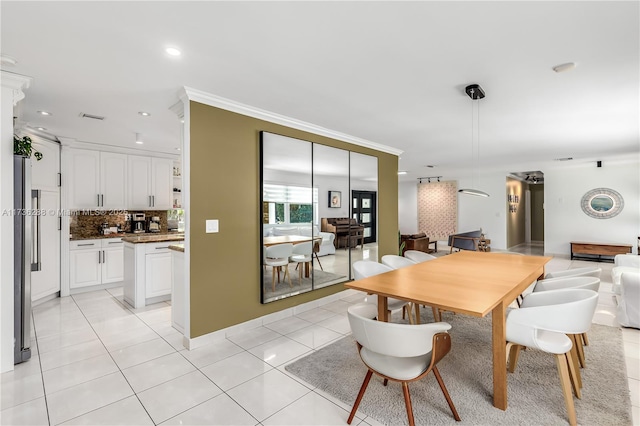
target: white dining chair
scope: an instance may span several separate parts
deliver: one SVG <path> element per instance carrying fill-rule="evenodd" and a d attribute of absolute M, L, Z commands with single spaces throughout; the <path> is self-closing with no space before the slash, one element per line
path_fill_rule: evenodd
<path fill-rule="evenodd" d="M 408 258 L 416 263 L 420 263 L 436 259 L 437 257 L 427 253 L 421 251 L 413 250 L 406 250 L 404 253 L 404 257 Z"/>
<path fill-rule="evenodd" d="M 442 322 L 418 325 L 396 324 L 373 320 L 378 311 L 372 304 L 362 303 L 348 308 L 348 317 L 353 336 L 357 342 L 358 351 L 361 359 L 368 369 L 361 387 L 347 422 L 351 424 L 367 388 L 373 373 L 383 378 L 385 387 L 389 380 L 400 382 L 402 385 L 409 425 L 414 426 L 414 418 L 409 389 L 409 383 L 421 379 L 432 370 L 455 419 L 460 422 L 460 418 L 442 379 L 436 365 L 451 349 L 451 339 L 447 331 L 451 328 L 450 324 Z"/>
<path fill-rule="evenodd" d="M 507 354 L 509 371 L 513 373 L 516 367 L 520 350 L 522 346 L 532 349 L 537 349 L 555 355 L 567 412 L 570 424 L 575 426 L 577 422 L 572 390 L 579 399 L 581 394 L 578 372 L 570 353 L 572 349 L 574 339 L 569 338 L 589 330 L 598 300 L 598 294 L 592 290 L 582 289 L 563 289 L 565 290 L 544 291 L 528 295 L 524 300 L 520 309 L 514 309 L 509 312 L 506 321 Z"/>
<path fill-rule="evenodd" d="M 397 269 L 409 266 L 415 265 L 417 263 L 412 260 L 408 258 L 396 255 L 383 255 L 381 258 L 381 263 L 392 268 L 393 269 Z"/>
<path fill-rule="evenodd" d="M 312 261 L 313 249 L 313 243 L 310 241 L 297 244 L 293 245 L 292 255 L 290 258 L 291 261 L 297 263 L 296 267 L 299 273 L 299 283 L 301 286 L 303 275 L 303 269 L 308 268 Z"/>
<path fill-rule="evenodd" d="M 377 262 L 366 260 L 361 260 L 353 263 L 354 278 L 357 280 L 380 274 L 391 271 L 394 269 Z M 409 311 L 409 318 L 410 322 L 414 322 L 409 309 L 409 303 L 405 301 L 391 298 L 388 298 L 387 303 L 389 318 L 392 311 L 403 310 L 403 315 L 405 310 Z M 376 306 L 378 299 L 377 295 L 370 295 L 365 298 L 365 302 L 372 304 Z"/>
<path fill-rule="evenodd" d="M 592 276 L 577 276 L 579 277 L 553 278 L 537 281 L 533 290 L 534 292 L 560 290 L 561 289 L 588 289 L 597 292 L 599 291 L 600 283 L 600 279 Z M 580 365 L 584 368 L 586 364 L 583 345 L 588 346 L 589 343 L 587 334 L 585 331 L 576 342 L 577 355 Z"/>
<path fill-rule="evenodd" d="M 266 248 L 266 253 L 265 264 L 272 267 L 272 290 L 274 293 L 276 284 L 275 279 L 277 273 L 278 277 L 278 284 L 280 281 L 280 271 L 283 266 L 284 268 L 284 278 L 288 278 L 289 286 L 292 287 L 291 279 L 288 268 L 289 260 L 293 250 L 293 244 L 289 243 L 284 244 L 277 244 Z"/>
<path fill-rule="evenodd" d="M 599 277 L 602 270 L 600 267 L 580 267 L 582 268 L 577 268 L 554 272 L 550 272 L 545 275 L 545 279 L 554 278 L 558 278 L 562 277 L 564 278 L 569 277 L 586 276 Z"/>
<path fill-rule="evenodd" d="M 396 255 L 384 255 L 381 259 L 382 263 L 394 269 L 397 269 L 414 265 L 419 262 L 417 262 L 409 258 Z M 408 309 L 410 316 L 410 322 L 418 324 L 420 315 L 419 305 L 412 303 L 408 303 Z M 441 314 L 438 308 L 432 306 L 432 312 L 434 317 L 434 321 L 441 321 Z M 415 312 L 415 321 L 413 315 L 412 311 Z M 422 253 L 421 251 L 416 253 Z"/>

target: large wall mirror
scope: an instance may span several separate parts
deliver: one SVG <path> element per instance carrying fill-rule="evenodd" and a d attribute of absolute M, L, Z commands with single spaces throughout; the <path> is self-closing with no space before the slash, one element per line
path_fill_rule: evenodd
<path fill-rule="evenodd" d="M 260 132 L 262 194 L 261 205 L 262 247 L 261 251 L 262 259 L 261 288 L 262 304 L 343 282 L 351 279 L 351 263 L 362 258 L 377 260 L 377 158 L 323 145 L 266 132 Z"/>

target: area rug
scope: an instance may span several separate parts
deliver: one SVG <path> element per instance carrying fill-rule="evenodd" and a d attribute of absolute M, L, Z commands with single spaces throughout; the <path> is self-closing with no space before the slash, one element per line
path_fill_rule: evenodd
<path fill-rule="evenodd" d="M 476 318 L 446 313 L 443 320 L 451 324 L 452 350 L 438 365 L 441 374 L 463 422 L 455 422 L 435 378 L 432 374 L 410 385 L 415 421 L 419 425 L 567 425 L 568 420 L 554 356 L 538 351 L 529 349 L 521 352 L 516 372 L 508 375 L 508 409 L 504 411 L 492 407 L 491 321 L 487 318 Z M 590 346 L 585 347 L 587 368 L 582 369 L 583 391 L 582 400 L 574 398 L 578 423 L 584 425 L 631 425 L 632 418 L 621 332 L 618 328 L 594 325 L 589 333 Z M 286 366 L 286 370 L 352 407 L 367 370 L 357 354 L 355 341 L 350 335 Z M 386 425 L 407 425 L 407 417 L 400 383 L 390 382 L 385 388 L 380 377 L 373 376 L 358 411 Z M 426 313 L 423 319 L 431 321 Z"/>

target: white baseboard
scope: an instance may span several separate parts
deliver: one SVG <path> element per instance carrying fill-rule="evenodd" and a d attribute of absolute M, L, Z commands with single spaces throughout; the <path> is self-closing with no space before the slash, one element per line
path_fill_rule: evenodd
<path fill-rule="evenodd" d="M 319 307 L 358 293 L 356 290 L 348 289 L 343 291 L 309 302 L 276 312 L 219 330 L 200 336 L 193 338 L 183 337 L 183 344 L 189 351 L 198 348 L 214 343 L 218 342 L 232 335 L 266 325 L 285 318 Z"/>

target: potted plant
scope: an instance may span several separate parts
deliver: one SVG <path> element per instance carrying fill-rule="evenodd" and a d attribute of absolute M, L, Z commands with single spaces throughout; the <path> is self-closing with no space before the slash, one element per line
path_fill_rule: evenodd
<path fill-rule="evenodd" d="M 33 150 L 32 141 L 29 136 L 25 136 L 21 138 L 14 134 L 14 155 L 20 155 L 26 157 L 31 157 L 32 153 L 38 161 L 42 159 L 43 156 L 42 153 Z"/>

